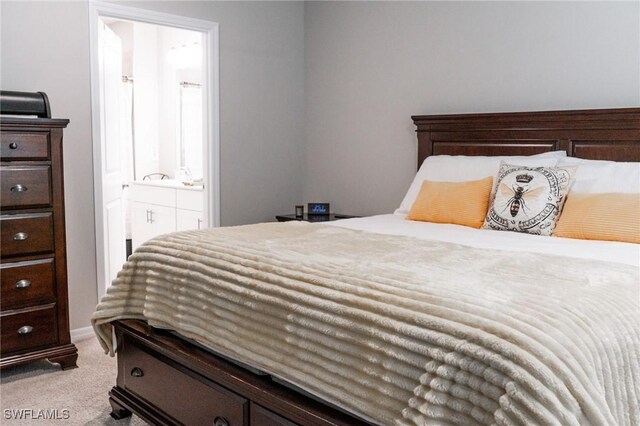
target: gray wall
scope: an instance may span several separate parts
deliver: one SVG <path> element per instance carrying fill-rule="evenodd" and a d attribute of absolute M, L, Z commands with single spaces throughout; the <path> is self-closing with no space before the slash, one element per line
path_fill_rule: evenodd
<path fill-rule="evenodd" d="M 274 216 L 299 202 L 302 192 L 301 176 L 303 163 L 304 113 L 304 62 L 303 4 L 292 2 L 263 3 L 259 2 L 127 2 L 128 5 L 214 21 L 220 24 L 221 192 L 221 221 L 224 226 L 272 220 Z M 0 85 L 4 90 L 44 91 L 49 95 L 54 117 L 69 118 L 71 122 L 64 135 L 68 264 L 72 329 L 86 326 L 97 302 L 93 190 L 88 7 L 86 2 L 1 2 L 1 52 Z"/>
<path fill-rule="evenodd" d="M 65 194 L 67 241 L 68 276 L 70 299 L 70 325 L 72 329 L 89 325 L 89 318 L 95 307 L 97 297 L 94 219 L 90 86 L 90 73 L 87 6 L 82 3 L 18 3 L 2 1 L 1 6 L 1 42 L 0 86 L 4 90 L 45 91 L 50 99 L 53 118 L 67 118 L 72 121 L 64 133 Z"/>
<path fill-rule="evenodd" d="M 306 173 L 304 179 L 305 201 L 331 201 L 333 211 L 363 215 L 392 212 L 399 205 L 415 172 L 417 145 L 411 115 L 420 114 L 640 106 L 640 7 L 638 2 L 615 3 L 567 2 L 476 2 L 469 3 L 447 2 L 312 2 L 305 5 Z"/>
<path fill-rule="evenodd" d="M 357 214 L 389 213 L 399 204 L 415 171 L 416 142 L 410 114 L 636 106 L 640 105 L 640 6 L 636 3 L 397 3 L 195 2 L 125 2 L 129 5 L 219 22 L 221 46 L 221 149 L 222 225 L 231 225 L 270 220 L 301 201 L 330 201 L 335 211 Z M 72 120 L 65 134 L 65 165 L 71 328 L 85 327 L 96 303 L 96 281 L 87 3 L 81 2 L 1 2 L 0 87 L 9 90 L 42 90 L 49 94 L 55 116 Z"/>

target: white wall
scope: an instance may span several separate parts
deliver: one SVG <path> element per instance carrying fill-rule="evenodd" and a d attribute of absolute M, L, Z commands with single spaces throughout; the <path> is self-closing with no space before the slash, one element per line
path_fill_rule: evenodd
<path fill-rule="evenodd" d="M 159 95 L 162 100 L 159 104 L 159 171 L 175 178 L 175 173 L 179 163 L 179 154 L 177 126 L 179 111 L 179 81 L 185 81 L 202 84 L 202 66 L 183 68 L 179 68 L 168 60 L 168 52 L 171 48 L 185 44 L 189 45 L 196 43 L 203 44 L 201 33 L 174 28 L 164 27 L 158 27 L 158 47 Z"/>
<path fill-rule="evenodd" d="M 304 201 L 330 201 L 335 212 L 362 215 L 391 212 L 398 206 L 415 172 L 417 143 L 410 115 L 423 114 L 640 106 L 640 2 L 310 2 L 305 5 L 306 174 L 304 178 Z"/>
<path fill-rule="evenodd" d="M 304 66 L 303 4 L 288 2 L 126 2 L 130 5 L 218 22 L 220 26 L 221 149 L 222 153 L 221 224 L 230 225 L 272 220 L 274 215 L 291 209 L 301 198 L 301 170 L 303 162 Z M 49 95 L 54 117 L 69 118 L 71 122 L 64 136 L 68 263 L 70 298 L 70 320 L 72 329 L 87 326 L 97 301 L 93 201 L 88 7 L 86 2 L 21 2 L 1 1 L 0 84 L 3 90 L 44 91 Z"/>
<path fill-rule="evenodd" d="M 122 75 L 132 77 L 133 75 L 133 29 L 134 23 L 127 21 L 116 21 L 112 22 L 108 19 L 104 20 L 107 25 L 121 40 L 122 54 Z"/>
<path fill-rule="evenodd" d="M 160 104 L 164 101 L 159 94 L 160 81 L 158 66 L 159 55 L 158 26 L 141 23 L 135 23 L 133 27 L 133 76 L 134 80 L 133 87 L 133 121 L 135 154 L 134 158 L 135 164 L 136 179 L 140 179 L 149 174 L 159 172 L 159 114 Z"/>
<path fill-rule="evenodd" d="M 202 33 L 180 29 L 127 21 L 114 21 L 106 17 L 105 21 L 122 41 L 122 75 L 133 77 L 136 82 L 132 85 L 136 107 L 134 111 L 135 121 L 134 129 L 136 138 L 136 171 L 138 180 L 151 173 L 164 173 L 173 179 L 178 165 L 178 152 L 176 126 L 178 119 L 179 81 L 202 83 L 202 66 L 184 68 L 169 61 L 168 54 L 170 48 L 185 44 L 202 43 Z"/>

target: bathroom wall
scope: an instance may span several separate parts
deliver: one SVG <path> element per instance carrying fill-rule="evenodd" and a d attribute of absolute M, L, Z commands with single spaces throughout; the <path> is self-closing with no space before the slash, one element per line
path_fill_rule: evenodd
<path fill-rule="evenodd" d="M 159 139 L 160 135 L 159 126 L 159 104 L 164 101 L 159 95 L 159 75 L 158 71 L 159 49 L 157 26 L 137 22 L 133 27 L 133 92 L 134 106 L 133 111 L 136 179 L 140 180 L 144 175 L 159 172 Z"/>
<path fill-rule="evenodd" d="M 123 76 L 133 77 L 133 29 L 134 23 L 126 21 L 115 21 L 105 20 L 105 22 L 110 29 L 119 37 L 122 43 L 122 70 Z"/>
<path fill-rule="evenodd" d="M 179 82 L 184 81 L 202 84 L 202 66 L 194 66 L 186 68 L 171 62 L 168 52 L 173 48 L 179 49 L 184 45 L 192 45 L 197 42 L 202 49 L 202 37 L 200 33 L 167 27 L 158 27 L 158 60 L 159 82 L 159 95 L 161 99 L 159 106 L 159 170 L 173 178 L 179 161 L 178 156 L 179 152 L 178 143 L 179 95 L 180 91 Z"/>

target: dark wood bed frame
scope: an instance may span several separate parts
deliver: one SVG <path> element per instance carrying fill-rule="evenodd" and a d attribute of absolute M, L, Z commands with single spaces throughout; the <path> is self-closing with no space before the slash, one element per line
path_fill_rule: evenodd
<path fill-rule="evenodd" d="M 174 424 L 228 426 L 251 425 L 255 426 L 286 425 L 363 425 L 367 423 L 296 391 L 275 382 L 268 376 L 254 373 L 168 332 L 154 329 L 142 321 L 124 320 L 114 322 L 118 347 L 118 371 L 117 384 L 109 393 L 113 418 L 122 418 L 135 413 L 152 424 Z M 430 155 L 527 155 L 564 149 L 568 155 L 589 159 L 640 162 L 640 108 L 622 109 L 417 116 L 412 117 L 417 128 L 418 142 L 418 166 Z"/>

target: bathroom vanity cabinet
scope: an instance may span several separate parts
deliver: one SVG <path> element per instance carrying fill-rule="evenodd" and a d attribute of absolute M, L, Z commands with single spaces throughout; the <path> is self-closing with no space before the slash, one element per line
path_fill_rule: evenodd
<path fill-rule="evenodd" d="M 132 204 L 132 229 L 132 242 L 133 250 L 146 241 L 158 235 L 178 231 L 203 228 L 205 226 L 203 211 L 203 194 L 202 187 L 193 187 L 187 186 L 176 180 L 159 180 L 153 181 L 134 182 L 130 185 L 131 191 L 130 199 Z"/>

